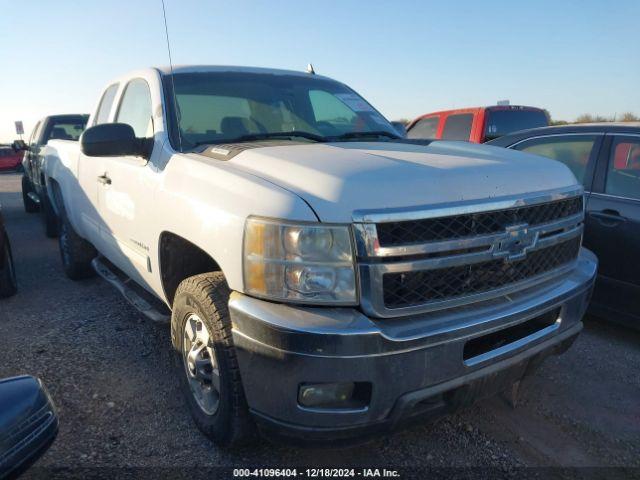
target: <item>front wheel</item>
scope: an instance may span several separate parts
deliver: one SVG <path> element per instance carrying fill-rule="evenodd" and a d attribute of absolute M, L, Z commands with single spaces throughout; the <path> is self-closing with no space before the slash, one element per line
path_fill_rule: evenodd
<path fill-rule="evenodd" d="M 176 363 L 182 389 L 190 412 L 198 428 L 207 436 L 223 447 L 233 446 L 247 442 L 253 435 L 254 427 L 249 415 L 231 334 L 231 325 L 228 308 L 229 290 L 222 273 L 217 272 L 191 276 L 179 285 L 174 301 L 172 316 L 173 337 L 176 348 Z"/>
<path fill-rule="evenodd" d="M 5 237 L 4 247 L 3 252 L 0 252 L 0 258 L 2 261 L 0 264 L 0 298 L 5 298 L 17 294 L 17 283 L 13 261 L 11 250 L 9 244 L 8 238 Z"/>

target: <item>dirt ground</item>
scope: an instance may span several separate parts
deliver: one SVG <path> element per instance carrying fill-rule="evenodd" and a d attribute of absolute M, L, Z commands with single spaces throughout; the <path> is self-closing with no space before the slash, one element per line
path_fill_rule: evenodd
<path fill-rule="evenodd" d="M 286 467 L 295 465 L 318 466 L 386 466 L 390 468 L 447 467 L 492 467 L 491 471 L 518 477 L 525 467 L 623 467 L 616 470 L 604 469 L 579 470 L 604 478 L 640 475 L 640 332 L 587 317 L 584 331 L 567 354 L 547 360 L 539 371 L 522 386 L 519 406 L 513 410 L 501 396 L 482 402 L 458 414 L 355 448 L 323 451 L 277 446 L 264 442 L 236 451 L 224 451 L 212 444 L 194 427 L 176 382 L 168 328 L 151 323 L 138 314 L 114 289 L 98 278 L 80 282 L 69 281 L 62 272 L 56 240 L 46 239 L 38 214 L 25 214 L 20 195 L 20 175 L 4 174 L 0 176 L 0 201 L 14 252 L 20 292 L 11 299 L 0 301 L 0 377 L 31 373 L 43 379 L 60 411 L 60 432 L 54 444 L 37 464 L 38 469 L 75 468 L 130 467 L 188 468 L 226 466 Z M 526 470 L 544 475 L 561 469 Z"/>

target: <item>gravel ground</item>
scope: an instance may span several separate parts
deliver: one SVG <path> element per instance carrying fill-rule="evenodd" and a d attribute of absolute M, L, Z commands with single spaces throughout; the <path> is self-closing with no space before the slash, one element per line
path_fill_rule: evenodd
<path fill-rule="evenodd" d="M 28 216 L 21 206 L 19 175 L 0 175 L 0 198 L 14 252 L 19 283 L 19 295 L 0 303 L 0 377 L 29 373 L 42 377 L 59 409 L 61 423 L 59 437 L 37 465 L 49 468 L 110 467 L 283 466 L 302 465 L 318 466 L 373 465 L 393 467 L 495 467 L 490 471 L 519 476 L 521 467 L 625 467 L 615 472 L 623 476 L 640 474 L 640 333 L 591 319 L 573 347 L 564 356 L 548 359 L 539 371 L 522 385 L 519 405 L 513 410 L 501 396 L 486 400 L 458 414 L 356 448 L 322 451 L 275 446 L 265 442 L 233 452 L 218 449 L 195 429 L 175 380 L 168 329 L 145 320 L 103 280 L 94 279 L 77 283 L 67 279 L 62 272 L 56 241 L 45 238 L 38 214 Z M 611 470 L 594 470 L 609 478 Z"/>

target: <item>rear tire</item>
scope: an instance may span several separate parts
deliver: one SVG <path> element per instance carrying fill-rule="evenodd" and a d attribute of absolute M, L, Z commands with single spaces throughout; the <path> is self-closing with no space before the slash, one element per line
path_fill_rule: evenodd
<path fill-rule="evenodd" d="M 39 205 L 30 198 L 28 194 L 33 192 L 33 187 L 30 181 L 26 175 L 22 175 L 22 195 L 24 207 L 27 213 L 36 213 L 39 209 Z"/>
<path fill-rule="evenodd" d="M 56 238 L 59 233 L 59 220 L 57 215 L 46 192 L 41 200 L 41 211 L 42 219 L 45 231 L 45 235 L 49 238 Z"/>
<path fill-rule="evenodd" d="M 4 248 L 4 252 L 0 252 L 3 258 L 2 267 L 0 267 L 0 298 L 6 298 L 16 294 L 17 292 L 17 282 L 14 267 L 11 249 L 9 244 L 9 240 L 5 236 Z"/>
<path fill-rule="evenodd" d="M 172 315 L 172 335 L 176 352 L 175 359 L 181 386 L 191 414 L 198 428 L 218 445 L 225 447 L 235 446 L 246 443 L 254 437 L 255 428 L 248 410 L 232 337 L 228 304 L 230 292 L 223 274 L 219 272 L 198 275 L 185 279 L 178 287 L 174 301 Z M 202 400 L 213 389 L 216 393 L 213 400 Z M 204 335 L 188 338 L 196 330 Z M 197 324 L 197 329 L 189 327 L 188 323 Z M 196 370 L 201 370 L 204 374 L 200 377 Z M 202 368 L 192 368 L 198 364 Z"/>
<path fill-rule="evenodd" d="M 91 265 L 91 261 L 97 256 L 97 251 L 90 243 L 78 235 L 75 231 L 67 218 L 65 213 L 61 212 L 59 239 L 59 246 L 64 272 L 71 280 L 79 280 L 95 276 L 95 272 Z"/>

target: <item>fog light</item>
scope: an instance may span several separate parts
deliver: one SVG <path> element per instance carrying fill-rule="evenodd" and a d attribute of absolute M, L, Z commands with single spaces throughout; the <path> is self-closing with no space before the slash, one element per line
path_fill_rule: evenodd
<path fill-rule="evenodd" d="M 350 381 L 345 383 L 335 383 L 313 384 L 301 385 L 299 391 L 298 400 L 300 405 L 307 407 L 322 408 L 344 408 L 350 406 L 354 391 L 355 384 Z"/>

